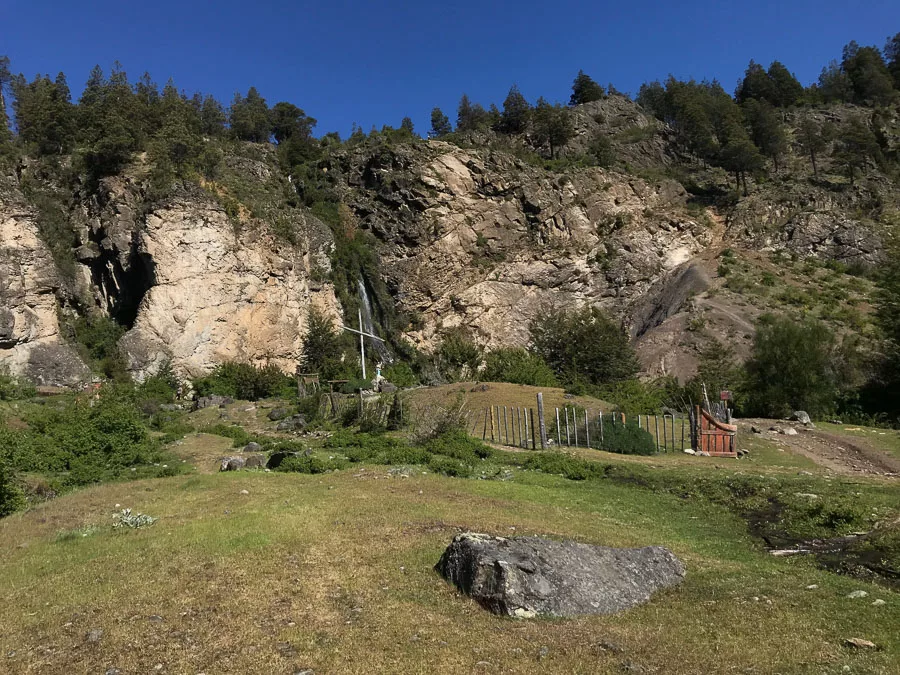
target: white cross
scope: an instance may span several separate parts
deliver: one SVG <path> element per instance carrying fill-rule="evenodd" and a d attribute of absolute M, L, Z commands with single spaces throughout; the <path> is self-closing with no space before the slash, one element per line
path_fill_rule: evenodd
<path fill-rule="evenodd" d="M 386 341 L 381 338 L 363 331 L 363 325 L 361 313 L 361 309 L 358 309 L 359 315 L 359 330 L 354 329 L 341 325 L 342 329 L 360 335 L 360 346 L 362 369 L 362 379 L 366 380 L 365 350 L 364 343 L 364 338 L 367 337 L 377 340 L 383 343 Z"/>

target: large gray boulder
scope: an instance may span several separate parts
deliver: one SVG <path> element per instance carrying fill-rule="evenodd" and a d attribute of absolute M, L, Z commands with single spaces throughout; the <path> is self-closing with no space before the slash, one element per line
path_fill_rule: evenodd
<path fill-rule="evenodd" d="M 564 617 L 593 614 L 612 614 L 647 602 L 654 592 L 681 583 L 685 574 L 684 565 L 667 549 L 654 546 L 635 549 L 621 549 L 534 537 L 506 538 L 474 533 L 456 535 L 435 568 L 442 576 L 493 613 L 525 618 L 539 615 Z"/>
<path fill-rule="evenodd" d="M 813 422 L 807 412 L 803 411 L 794 411 L 788 420 L 798 422 L 805 425 L 809 425 Z"/>

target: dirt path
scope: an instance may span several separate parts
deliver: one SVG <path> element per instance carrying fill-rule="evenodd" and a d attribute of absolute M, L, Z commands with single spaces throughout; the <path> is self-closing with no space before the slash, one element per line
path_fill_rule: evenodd
<path fill-rule="evenodd" d="M 807 429 L 799 424 L 769 419 L 746 419 L 738 421 L 742 432 L 749 434 L 751 425 L 763 430 L 763 436 L 784 447 L 808 458 L 825 468 L 843 475 L 857 475 L 861 474 L 884 475 L 891 477 L 900 477 L 900 460 L 882 451 L 856 439 L 852 441 L 840 435 L 819 430 Z M 768 430 L 773 426 L 785 429 L 792 428 L 797 430 L 797 435 L 786 435 Z"/>

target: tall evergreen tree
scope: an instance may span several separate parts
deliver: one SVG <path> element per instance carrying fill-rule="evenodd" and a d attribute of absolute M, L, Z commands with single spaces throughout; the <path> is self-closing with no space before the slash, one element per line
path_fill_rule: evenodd
<path fill-rule="evenodd" d="M 869 161 L 880 157 L 880 149 L 875 136 L 867 124 L 862 118 L 857 116 L 852 118 L 840 128 L 837 134 L 837 143 L 834 155 L 835 160 L 846 169 L 851 185 L 854 184 L 857 172 L 862 172 Z"/>
<path fill-rule="evenodd" d="M 549 145 L 551 160 L 555 157 L 558 149 L 565 145 L 574 136 L 574 129 L 572 123 L 570 110 L 558 104 L 552 105 L 542 97 L 538 101 L 533 113 L 534 127 L 534 139 L 538 146 Z"/>
<path fill-rule="evenodd" d="M 739 84 L 735 94 L 735 98 L 740 105 L 749 100 L 766 100 L 771 102 L 775 97 L 773 83 L 769 76 L 761 65 L 751 60 L 745 72 L 744 78 Z"/>
<path fill-rule="evenodd" d="M 14 94 L 13 108 L 15 113 L 17 126 L 21 140 L 39 155 L 62 154 L 70 150 L 74 140 L 74 113 L 70 100 L 69 88 L 61 72 L 53 82 L 46 76 L 38 75 L 31 83 L 27 83 L 24 76 L 20 75 L 13 80 L 12 87 Z"/>
<path fill-rule="evenodd" d="M 500 117 L 499 126 L 500 131 L 507 134 L 521 134 L 526 130 L 531 109 L 529 104 L 516 85 L 514 84 L 510 89 L 506 98 L 503 103 L 503 110 Z"/>
<path fill-rule="evenodd" d="M 200 110 L 201 133 L 206 136 L 213 137 L 221 136 L 224 132 L 227 119 L 223 106 L 211 95 L 207 95 L 203 100 Z"/>
<path fill-rule="evenodd" d="M 438 107 L 434 107 L 431 113 L 431 130 L 430 135 L 435 138 L 440 138 L 452 132 L 452 128 L 448 116 Z"/>
<path fill-rule="evenodd" d="M 413 122 L 411 118 L 407 116 L 402 119 L 401 122 L 400 129 L 404 132 L 411 136 L 415 136 L 414 126 Z"/>
<path fill-rule="evenodd" d="M 237 139 L 251 142 L 264 143 L 269 141 L 272 129 L 269 109 L 264 99 L 255 87 L 250 87 L 245 98 L 236 92 L 230 111 L 230 125 L 232 133 Z"/>
<path fill-rule="evenodd" d="M 803 94 L 803 86 L 797 79 L 783 64 L 776 60 L 771 63 L 767 73 L 772 89 L 772 97 L 768 102 L 777 107 L 787 107 L 796 104 Z"/>
<path fill-rule="evenodd" d="M 894 88 L 900 91 L 900 32 L 899 32 L 889 39 L 884 49 L 884 57 L 887 61 L 887 67 L 893 79 Z"/>
<path fill-rule="evenodd" d="M 7 109 L 7 92 L 9 92 L 12 81 L 12 75 L 10 69 L 10 61 L 8 57 L 4 55 L 0 57 L 0 146 L 7 145 L 11 142 L 12 138 Z"/>
<path fill-rule="evenodd" d="M 569 105 L 573 106 L 600 100 L 604 97 L 604 88 L 581 70 L 580 69 L 573 83 Z"/>
<path fill-rule="evenodd" d="M 734 173 L 738 188 L 743 185 L 744 193 L 748 194 L 748 189 L 746 177 L 762 167 L 763 161 L 758 149 L 748 138 L 737 135 L 725 144 L 719 154 L 718 163 L 726 170 Z"/>
<path fill-rule="evenodd" d="M 827 148 L 829 140 L 827 129 L 819 124 L 810 117 L 805 117 L 800 123 L 797 132 L 797 138 L 801 146 L 809 156 L 814 173 L 814 177 L 818 180 L 818 175 L 817 156 Z"/>
<path fill-rule="evenodd" d="M 137 121 L 139 117 L 136 100 L 121 64 L 116 63 L 109 79 L 105 78 L 99 66 L 95 66 L 89 77 L 78 106 L 78 135 L 82 150 L 82 156 L 89 179 L 95 180 L 103 176 L 118 173 L 131 157 L 131 153 L 140 147 L 144 139 L 141 135 L 141 129 Z"/>
<path fill-rule="evenodd" d="M 287 102 L 279 102 L 271 109 L 271 120 L 272 134 L 276 142 L 280 144 L 288 139 L 293 139 L 311 142 L 313 129 L 316 124 L 316 120 L 306 115 L 304 111 L 295 105 Z"/>
<path fill-rule="evenodd" d="M 751 139 L 763 154 L 772 160 L 777 173 L 780 159 L 787 151 L 788 147 L 786 131 L 778 113 L 769 102 L 764 100 L 760 101 L 751 99 L 743 105 L 743 111 L 749 127 Z"/>
<path fill-rule="evenodd" d="M 481 129 L 489 125 L 489 115 L 482 105 L 477 103 L 472 103 L 467 95 L 463 94 L 460 100 L 458 108 L 457 127 L 457 131 L 473 131 Z"/>
<path fill-rule="evenodd" d="M 844 47 L 844 56 L 841 68 L 849 79 L 853 94 L 853 101 L 862 104 L 888 104 L 894 96 L 893 81 L 890 73 L 879 50 L 875 47 L 860 47 L 854 41 Z"/>
<path fill-rule="evenodd" d="M 828 65 L 823 68 L 818 79 L 817 89 L 825 103 L 840 102 L 850 101 L 853 96 L 853 89 L 849 78 L 836 61 L 832 60 Z"/>

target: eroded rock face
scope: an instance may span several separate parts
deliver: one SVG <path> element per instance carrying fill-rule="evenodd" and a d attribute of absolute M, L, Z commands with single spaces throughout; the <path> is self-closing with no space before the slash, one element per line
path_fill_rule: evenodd
<path fill-rule="evenodd" d="M 0 364 L 15 374 L 25 376 L 35 384 L 53 386 L 77 386 L 90 378 L 89 370 L 71 347 L 62 340 L 58 320 L 58 304 L 56 294 L 60 285 L 59 275 L 49 250 L 39 237 L 34 214 L 16 191 L 5 185 L 0 188 Z"/>
<path fill-rule="evenodd" d="M 433 347 L 444 330 L 464 325 L 484 346 L 523 345 L 528 340 L 528 323 L 548 308 L 589 303 L 602 305 L 618 316 L 630 317 L 630 309 L 650 288 L 678 271 L 709 244 L 713 236 L 710 226 L 687 215 L 685 190 L 675 181 L 648 182 L 638 178 L 600 169 L 586 169 L 569 177 L 551 176 L 510 156 L 460 148 L 440 141 L 386 150 L 375 156 L 347 156 L 344 170 L 349 190 L 346 196 L 361 222 L 384 242 L 381 252 L 383 274 L 401 308 L 419 316 L 423 325 L 406 336 L 425 350 Z"/>
<path fill-rule="evenodd" d="M 331 284 L 311 282 L 309 247 L 281 245 L 271 236 L 252 231 L 236 235 L 234 226 L 218 204 L 183 197 L 151 212 L 136 237 L 137 258 L 150 267 L 152 279 L 138 309 L 134 325 L 120 343 L 132 372 L 139 380 L 156 372 L 168 360 L 180 375 L 195 376 L 206 373 L 223 361 L 234 360 L 275 364 L 288 373 L 295 371 L 310 307 L 317 306 L 330 315 L 340 315 Z"/>
<path fill-rule="evenodd" d="M 685 576 L 685 566 L 669 551 L 661 546 L 635 549 L 620 549 L 582 544 L 570 541 L 559 542 L 535 537 L 509 539 L 482 534 L 467 533 L 456 536 L 442 556 L 435 569 L 446 579 L 494 613 L 524 618 L 541 615 L 565 617 L 592 614 L 612 614 L 647 602 L 655 592 L 679 584 Z"/>

